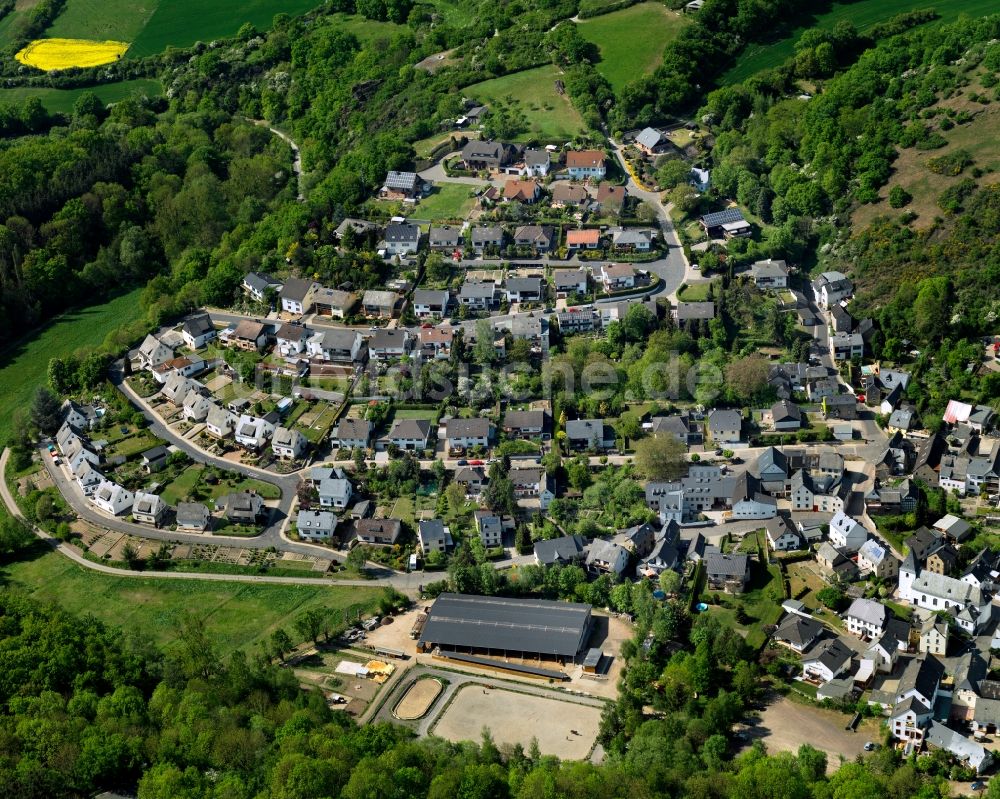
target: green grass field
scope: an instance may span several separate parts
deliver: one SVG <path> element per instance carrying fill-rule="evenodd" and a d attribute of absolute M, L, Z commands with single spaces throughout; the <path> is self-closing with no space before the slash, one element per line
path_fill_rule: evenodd
<path fill-rule="evenodd" d="M 339 622 L 342 610 L 354 606 L 369 610 L 380 593 L 376 588 L 354 587 L 251 584 L 229 582 L 148 580 L 98 574 L 73 563 L 58 553 L 48 552 L 35 558 L 0 567 L 0 577 L 8 586 L 21 588 L 39 601 L 55 603 L 74 613 L 90 614 L 107 623 L 146 633 L 160 645 L 175 640 L 179 623 L 187 612 L 202 616 L 221 656 L 240 648 L 250 649 L 280 626 L 296 641 L 302 640 L 293 625 L 294 619 L 302 611 L 315 607 L 327 607 L 334 611 L 334 619 Z"/>
<path fill-rule="evenodd" d="M 67 313 L 59 317 L 39 332 L 30 333 L 26 340 L 11 345 L 0 352 L 0 441 L 4 441 L 9 437 L 14 412 L 29 406 L 36 388 L 46 382 L 48 363 L 51 358 L 70 355 L 79 348 L 101 345 L 109 331 L 123 324 L 134 321 L 143 315 L 139 302 L 141 288 L 101 305 Z"/>
<path fill-rule="evenodd" d="M 344 32 L 352 33 L 362 43 L 378 37 L 386 37 L 407 30 L 406 25 L 400 25 L 390 22 L 383 22 L 369 19 L 357 14 L 336 13 L 324 18 L 327 26 L 334 27 Z"/>
<path fill-rule="evenodd" d="M 276 14 L 283 13 L 295 16 L 310 10 L 319 4 L 318 0 L 213 0 L 207 3 L 190 0 L 170 0 L 157 3 L 157 7 L 133 41 L 128 55 L 139 57 L 158 53 L 169 47 L 186 47 L 198 41 L 207 42 L 235 34 L 243 24 L 248 22 L 260 29 L 269 29 Z"/>
<path fill-rule="evenodd" d="M 464 220 L 472 209 L 475 203 L 475 199 L 471 194 L 475 187 L 459 184 L 439 184 L 433 188 L 429 196 L 421 200 L 413 213 L 414 217 L 431 221 Z"/>
<path fill-rule="evenodd" d="M 546 141 L 564 141 L 587 129 L 580 115 L 572 105 L 568 96 L 557 94 L 554 82 L 562 77 L 554 65 L 548 65 L 467 86 L 463 91 L 465 95 L 490 105 L 511 103 L 527 118 L 528 130 L 516 138 L 520 140 L 540 139 Z"/>
<path fill-rule="evenodd" d="M 280 491 L 276 486 L 257 479 L 238 479 L 238 475 L 233 474 L 213 485 L 208 484 L 200 480 L 205 467 L 199 463 L 188 467 L 164 487 L 159 496 L 168 504 L 175 505 L 179 501 L 183 501 L 196 485 L 203 499 L 215 499 L 226 494 L 248 490 L 254 490 L 265 499 L 276 499 L 280 497 Z"/>
<path fill-rule="evenodd" d="M 78 98 L 86 92 L 93 92 L 105 104 L 118 102 L 135 94 L 153 97 L 163 94 L 162 85 L 155 79 L 136 79 L 87 88 L 69 89 L 41 88 L 24 88 L 0 89 L 0 104 L 7 103 L 19 106 L 31 97 L 38 97 L 46 109 L 52 113 L 71 113 Z"/>
<path fill-rule="evenodd" d="M 44 35 L 49 38 L 73 38 L 132 42 L 143 29 L 157 10 L 160 0 L 67 0 L 65 7 Z"/>
<path fill-rule="evenodd" d="M 943 21 L 954 21 L 961 13 L 979 17 L 997 11 L 996 0 L 955 0 L 949 4 L 937 3 L 926 0 L 915 4 L 910 0 L 858 0 L 858 2 L 834 5 L 830 11 L 817 15 L 812 23 L 795 29 L 779 41 L 766 44 L 753 44 L 747 47 L 734 65 L 720 79 L 720 84 L 727 85 L 737 83 L 762 70 L 778 66 L 794 54 L 794 44 L 806 29 L 815 28 L 823 30 L 831 29 L 842 20 L 849 21 L 862 33 L 898 14 L 914 10 L 935 9 Z"/>
<path fill-rule="evenodd" d="M 626 84 L 652 72 L 661 62 L 665 46 L 675 38 L 688 21 L 683 15 L 669 10 L 660 3 L 647 2 L 608 14 L 580 21 L 577 26 L 582 37 L 598 46 L 602 57 L 596 68 L 611 84 L 617 92 Z"/>

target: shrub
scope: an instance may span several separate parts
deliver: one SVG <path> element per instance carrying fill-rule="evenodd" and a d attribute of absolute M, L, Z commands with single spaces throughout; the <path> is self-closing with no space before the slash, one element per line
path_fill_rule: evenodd
<path fill-rule="evenodd" d="M 892 187 L 889 192 L 889 203 L 892 208 L 902 208 L 911 202 L 912 196 L 903 188 L 897 185 Z"/>

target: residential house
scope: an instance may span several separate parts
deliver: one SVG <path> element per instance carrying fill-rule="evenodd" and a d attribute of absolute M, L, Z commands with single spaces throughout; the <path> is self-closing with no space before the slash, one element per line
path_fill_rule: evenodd
<path fill-rule="evenodd" d="M 982 590 L 962 580 L 918 569 L 911 552 L 899 569 L 899 595 L 901 599 L 919 608 L 934 611 L 951 611 L 958 626 L 972 634 L 977 634 L 992 620 L 992 607 L 989 597 Z"/>
<path fill-rule="evenodd" d="M 832 545 L 842 552 L 856 553 L 868 538 L 868 531 L 858 522 L 840 510 L 830 521 L 829 539 Z"/>
<path fill-rule="evenodd" d="M 545 253 L 553 249 L 555 242 L 555 235 L 554 230 L 551 226 L 528 225 L 519 227 L 515 230 L 514 242 L 517 247 L 529 248 L 538 253 Z"/>
<path fill-rule="evenodd" d="M 343 240 L 349 228 L 355 236 L 362 237 L 366 236 L 371 233 L 376 233 L 380 230 L 380 226 L 376 223 L 357 218 L 346 217 L 340 223 L 334 232 L 338 240 Z"/>
<path fill-rule="evenodd" d="M 844 306 L 838 304 L 832 306 L 829 310 L 832 330 L 838 334 L 848 334 L 852 332 L 855 325 L 854 319 Z"/>
<path fill-rule="evenodd" d="M 182 337 L 189 348 L 193 350 L 200 349 L 217 336 L 217 332 L 207 312 L 190 316 L 183 324 L 181 330 Z"/>
<path fill-rule="evenodd" d="M 864 352 L 864 342 L 863 338 L 860 334 L 837 332 L 829 338 L 831 357 L 836 361 L 843 361 L 862 357 Z"/>
<path fill-rule="evenodd" d="M 706 555 L 704 560 L 706 571 L 707 586 L 709 590 L 720 590 L 732 593 L 741 593 L 746 590 L 749 579 L 750 568 L 748 555 L 741 553 L 729 553 L 713 552 Z"/>
<path fill-rule="evenodd" d="M 514 163 L 520 155 L 520 151 L 516 145 L 493 141 L 471 139 L 462 149 L 461 158 L 463 166 L 466 170 L 475 171 L 487 170 L 498 171 Z"/>
<path fill-rule="evenodd" d="M 653 128 L 647 127 L 642 130 L 636 137 L 635 144 L 644 154 L 651 156 L 662 152 L 668 142 L 665 136 Z"/>
<path fill-rule="evenodd" d="M 595 197 L 595 202 L 600 213 L 605 216 L 618 217 L 623 210 L 627 194 L 626 186 L 612 184 L 607 181 L 602 181 L 599 185 Z"/>
<path fill-rule="evenodd" d="M 109 480 L 104 480 L 89 499 L 99 510 L 114 516 L 119 516 L 129 511 L 134 503 L 134 494 L 123 487 Z"/>
<path fill-rule="evenodd" d="M 765 530 L 769 548 L 774 551 L 786 551 L 801 549 L 801 539 L 798 533 L 785 517 L 775 516 L 766 521 Z"/>
<path fill-rule="evenodd" d="M 311 336 L 307 342 L 307 350 L 310 356 L 319 360 L 344 363 L 351 363 L 361 361 L 364 341 L 359 331 L 345 328 L 328 328 Z"/>
<path fill-rule="evenodd" d="M 839 638 L 826 640 L 808 659 L 802 661 L 803 674 L 806 678 L 818 682 L 829 682 L 843 673 L 850 667 L 853 653 Z"/>
<path fill-rule="evenodd" d="M 333 318 L 343 319 L 350 314 L 359 301 L 357 295 L 350 291 L 334 289 L 321 286 L 313 292 L 313 305 L 315 313 L 322 316 L 329 316 Z"/>
<path fill-rule="evenodd" d="M 636 270 L 631 264 L 611 264 L 605 263 L 600 266 L 595 276 L 600 282 L 607 293 L 635 287 L 636 283 Z"/>
<path fill-rule="evenodd" d="M 365 419 L 359 419 L 343 418 L 339 423 L 335 433 L 333 439 L 341 449 L 365 449 L 369 446 L 372 430 L 372 423 Z"/>
<path fill-rule="evenodd" d="M 886 606 L 876 601 L 863 598 L 856 598 L 852 603 L 845 615 L 848 632 L 864 639 L 875 639 L 880 638 L 886 627 L 890 618 L 890 613 Z"/>
<path fill-rule="evenodd" d="M 201 503 L 179 502 L 176 509 L 175 520 L 178 532 L 204 532 L 210 527 L 211 515 L 208 507 Z"/>
<path fill-rule="evenodd" d="M 454 329 L 444 327 L 432 328 L 422 327 L 418 333 L 418 340 L 423 357 L 437 359 L 446 359 L 450 357 L 454 338 Z"/>
<path fill-rule="evenodd" d="M 258 452 L 264 449 L 275 430 L 275 423 L 276 419 L 272 420 L 269 416 L 259 417 L 243 414 L 239 418 L 235 428 L 235 439 L 237 444 L 250 451 Z"/>
<path fill-rule="evenodd" d="M 932 433 L 918 448 L 913 471 L 913 478 L 931 485 L 937 485 L 942 456 L 947 453 L 947 441 L 938 433 Z"/>
<path fill-rule="evenodd" d="M 601 232 L 598 228 L 588 228 L 586 229 L 571 229 L 566 232 L 566 245 L 567 249 L 572 251 L 581 249 L 594 250 L 600 246 Z"/>
<path fill-rule="evenodd" d="M 401 200 L 414 199 L 424 192 L 424 182 L 418 175 L 412 172 L 389 171 L 379 194 L 381 199 Z"/>
<path fill-rule="evenodd" d="M 490 511 L 484 510 L 477 510 L 474 515 L 476 529 L 480 537 L 481 542 L 485 548 L 494 548 L 502 545 L 502 537 L 503 527 L 501 518 Z"/>
<path fill-rule="evenodd" d="M 164 384 L 171 375 L 178 374 L 184 377 L 191 377 L 205 370 L 205 363 L 202 358 L 195 356 L 185 356 L 171 359 L 159 365 L 152 370 L 153 376 L 157 383 Z"/>
<path fill-rule="evenodd" d="M 702 325 L 715 318 L 716 312 L 715 303 L 711 301 L 700 301 L 696 302 L 678 302 L 671 308 L 671 316 L 677 323 L 679 327 L 688 331 L 697 330 L 697 326 Z"/>
<path fill-rule="evenodd" d="M 276 294 L 281 290 L 283 283 L 279 280 L 265 273 L 254 272 L 250 272 L 243 279 L 241 286 L 244 292 L 257 302 L 264 302 L 268 292 L 272 292 Z"/>
<path fill-rule="evenodd" d="M 320 540 L 325 541 L 330 539 L 336 529 L 338 521 L 334 512 L 311 509 L 300 509 L 296 518 L 296 527 L 299 537 L 308 541 Z"/>
<path fill-rule="evenodd" d="M 1000 557 L 988 549 L 984 549 L 973 558 L 966 568 L 961 578 L 962 581 L 976 588 L 988 587 L 992 584 L 1000 584 Z"/>
<path fill-rule="evenodd" d="M 402 533 L 402 524 L 399 519 L 384 518 L 380 519 L 360 519 L 355 522 L 355 534 L 358 541 L 368 545 L 383 546 L 392 546 L 396 544 Z"/>
<path fill-rule="evenodd" d="M 459 291 L 458 300 L 460 304 L 471 310 L 490 310 L 496 308 L 499 304 L 497 284 L 492 281 L 485 281 L 471 280 L 467 278 L 463 283 Z"/>
<path fill-rule="evenodd" d="M 331 507 L 339 509 L 343 509 L 347 507 L 353 495 L 353 488 L 351 482 L 344 477 L 326 476 L 319 480 L 317 488 L 320 507 Z"/>
<path fill-rule="evenodd" d="M 318 283 L 310 280 L 295 278 L 290 278 L 285 283 L 279 294 L 281 302 L 281 308 L 283 312 L 300 315 L 309 313 L 312 309 L 312 296 L 314 291 L 320 287 Z"/>
<path fill-rule="evenodd" d="M 485 473 L 481 467 L 467 467 L 458 468 L 454 477 L 454 482 L 463 487 L 467 497 L 474 497 L 479 495 L 487 482 Z"/>
<path fill-rule="evenodd" d="M 615 430 L 600 419 L 581 419 L 567 421 L 565 431 L 570 447 L 574 449 L 613 449 L 615 445 Z"/>
<path fill-rule="evenodd" d="M 400 298 L 396 292 L 384 290 L 368 290 L 363 293 L 362 307 L 366 315 L 381 318 L 392 318 L 395 314 Z"/>
<path fill-rule="evenodd" d="M 949 626 L 946 621 L 942 621 L 937 616 L 929 615 L 922 625 L 919 637 L 918 650 L 923 653 L 927 653 L 941 657 L 946 655 L 950 633 Z"/>
<path fill-rule="evenodd" d="M 605 539 L 596 539 L 588 546 L 585 561 L 586 566 L 591 572 L 599 574 L 605 573 L 612 575 L 615 579 L 622 577 L 628 565 L 629 559 L 629 552 L 625 548 Z"/>
<path fill-rule="evenodd" d="M 418 252 L 421 235 L 419 225 L 404 222 L 402 223 L 391 223 L 386 227 L 384 239 L 384 248 L 387 255 L 392 256 L 404 256 Z"/>
<path fill-rule="evenodd" d="M 698 444 L 702 443 L 703 437 L 702 428 L 700 422 L 687 413 L 681 413 L 668 416 L 652 417 L 648 424 L 648 432 L 653 435 L 663 434 L 672 435 L 687 446 Z"/>
<path fill-rule="evenodd" d="M 864 542 L 858 550 L 858 568 L 862 575 L 872 574 L 886 580 L 893 580 L 898 576 L 899 561 L 887 547 L 873 538 Z"/>
<path fill-rule="evenodd" d="M 406 328 L 379 328 L 369 338 L 368 345 L 370 357 L 376 361 L 393 360 L 405 357 L 408 353 L 412 345 L 412 336 Z"/>
<path fill-rule="evenodd" d="M 829 542 L 823 542 L 817 550 L 816 555 L 817 564 L 827 577 L 839 579 L 850 582 L 858 576 L 858 568 L 854 562 Z"/>
<path fill-rule="evenodd" d="M 504 229 L 500 226 L 475 225 L 471 231 L 471 241 L 473 249 L 478 253 L 481 253 L 488 248 L 499 250 L 503 245 L 504 239 Z"/>
<path fill-rule="evenodd" d="M 854 420 L 858 418 L 858 405 L 856 397 L 850 394 L 843 394 L 824 398 L 821 403 L 825 419 Z"/>
<path fill-rule="evenodd" d="M 558 538 L 536 541 L 533 546 L 535 561 L 538 565 L 549 566 L 557 564 L 564 565 L 582 562 L 585 558 L 587 553 L 584 539 L 579 535 L 570 535 Z"/>
<path fill-rule="evenodd" d="M 742 436 L 742 417 L 740 411 L 728 409 L 713 409 L 708 416 L 708 425 L 709 437 L 717 444 L 740 442 Z"/>
<path fill-rule="evenodd" d="M 605 163 L 606 157 L 604 152 L 597 150 L 583 150 L 581 151 L 569 151 L 566 155 L 566 169 L 572 180 L 584 180 L 593 178 L 603 179 L 607 173 Z"/>
<path fill-rule="evenodd" d="M 89 404 L 80 404 L 68 398 L 63 403 L 61 407 L 63 426 L 68 425 L 79 430 L 92 429 L 104 414 L 104 410 Z"/>
<path fill-rule="evenodd" d="M 534 179 L 514 179 L 506 181 L 504 186 L 503 195 L 504 202 L 519 202 L 527 204 L 533 203 L 540 197 L 540 190 L 539 183 Z"/>
<path fill-rule="evenodd" d="M 515 438 L 548 440 L 550 437 L 551 421 L 547 413 L 542 410 L 516 411 L 507 410 L 502 423 L 502 430 L 507 436 Z"/>
<path fill-rule="evenodd" d="M 260 322 L 248 320 L 242 320 L 232 330 L 228 336 L 229 343 L 236 348 L 247 351 L 260 351 L 267 345 L 270 327 Z"/>
<path fill-rule="evenodd" d="M 904 544 L 907 550 L 913 553 L 918 562 L 926 560 L 928 556 L 942 547 L 945 543 L 942 536 L 934 531 L 922 526 L 916 530 L 904 540 Z"/>
<path fill-rule="evenodd" d="M 165 344 L 154 335 L 148 334 L 137 351 L 137 360 L 140 368 L 151 370 L 174 357 L 174 353 L 173 349 Z"/>
<path fill-rule="evenodd" d="M 551 157 L 548 151 L 544 149 L 537 149 L 529 148 L 524 151 L 522 163 L 518 165 L 519 174 L 535 177 L 547 177 L 551 165 Z"/>
<path fill-rule="evenodd" d="M 432 225 L 429 231 L 428 238 L 428 246 L 431 250 L 442 251 L 454 251 L 460 249 L 462 241 L 461 232 L 459 228 L 447 225 Z"/>
<path fill-rule="evenodd" d="M 927 557 L 925 566 L 927 571 L 943 575 L 950 575 L 954 573 L 958 564 L 958 552 L 952 545 L 946 543 Z"/>
<path fill-rule="evenodd" d="M 438 290 L 418 289 L 413 292 L 412 301 L 413 312 L 418 318 L 435 317 L 442 317 L 446 315 L 450 300 L 450 294 L 446 289 Z"/>
<path fill-rule="evenodd" d="M 597 312 L 592 308 L 575 308 L 571 307 L 564 310 L 557 311 L 556 315 L 560 332 L 564 336 L 578 333 L 591 332 L 600 327 L 600 318 Z"/>
<path fill-rule="evenodd" d="M 156 527 L 160 527 L 166 514 L 168 507 L 162 499 L 155 494 L 143 492 L 137 492 L 134 496 L 132 507 L 132 517 L 137 522 L 152 524 Z"/>
<path fill-rule="evenodd" d="M 583 295 L 587 294 L 588 280 L 588 272 L 583 268 L 576 269 L 553 269 L 552 274 L 552 281 L 555 294 L 557 299 L 567 298 L 572 294 Z"/>
<path fill-rule="evenodd" d="M 298 429 L 277 426 L 274 431 L 271 441 L 272 450 L 275 456 L 282 460 L 297 460 L 302 458 L 309 449 L 309 442 Z"/>
<path fill-rule="evenodd" d="M 812 284 L 813 295 L 815 302 L 821 309 L 825 310 L 845 299 L 849 298 L 853 293 L 853 284 L 844 274 L 834 271 L 829 271 L 821 274 Z"/>
<path fill-rule="evenodd" d="M 776 260 L 768 259 L 755 262 L 751 268 L 751 275 L 756 286 L 761 289 L 782 289 L 787 288 L 788 272 L 787 263 L 783 260 Z"/>
<path fill-rule="evenodd" d="M 489 420 L 481 417 L 473 418 L 451 418 L 446 423 L 446 435 L 449 451 L 462 451 L 474 447 L 487 448 L 493 435 L 493 428 Z"/>
<path fill-rule="evenodd" d="M 928 746 L 947 751 L 961 764 L 972 770 L 976 775 L 981 775 L 991 767 L 994 759 L 993 754 L 981 744 L 961 734 L 941 723 L 931 720 L 928 726 L 925 740 Z"/>
<path fill-rule="evenodd" d="M 737 474 L 732 481 L 732 490 L 727 503 L 730 509 L 731 517 L 735 519 L 768 519 L 774 517 L 777 513 L 777 504 L 775 498 L 760 491 L 760 484 L 757 478 L 744 471 Z"/>
<path fill-rule="evenodd" d="M 279 354 L 287 358 L 296 358 L 305 352 L 307 342 L 312 334 L 309 329 L 300 324 L 284 323 L 278 329 L 275 335 L 276 341 L 276 347 Z"/>
<path fill-rule="evenodd" d="M 710 239 L 741 237 L 749 236 L 751 232 L 751 226 L 744 218 L 742 212 L 737 208 L 733 207 L 721 211 L 707 214 L 701 217 L 699 221 L 704 231 Z"/>
<path fill-rule="evenodd" d="M 232 412 L 213 404 L 206 415 L 205 422 L 205 429 L 208 434 L 216 438 L 225 438 L 233 434 L 238 418 Z"/>
<path fill-rule="evenodd" d="M 801 655 L 810 648 L 822 634 L 824 629 L 822 624 L 814 619 L 804 617 L 794 612 L 786 615 L 773 634 L 773 639 L 777 642 L 786 646 Z"/>
<path fill-rule="evenodd" d="M 515 467 L 510 469 L 508 476 L 512 483 L 515 497 L 519 500 L 524 499 L 538 499 L 540 509 L 544 511 L 555 497 L 551 480 L 543 468 L 528 467 L 530 468 Z"/>
<path fill-rule="evenodd" d="M 585 188 L 580 185 L 564 181 L 560 181 L 553 184 L 551 191 L 551 200 L 550 205 L 554 208 L 562 208 L 567 207 L 574 208 L 578 208 L 588 203 L 590 199 L 590 196 Z"/>
<path fill-rule="evenodd" d="M 944 666 L 932 655 L 923 653 L 907 663 L 896 689 L 896 704 L 890 717 L 890 729 L 897 740 L 912 741 L 919 744 L 924 738 L 924 729 L 931 719 L 933 709 L 939 693 L 941 680 L 944 675 Z"/>
<path fill-rule="evenodd" d="M 425 419 L 401 419 L 396 421 L 387 437 L 388 442 L 396 445 L 400 450 L 413 451 L 425 450 L 428 446 L 428 442 L 430 431 L 430 422 Z"/>
<path fill-rule="evenodd" d="M 545 286 L 542 277 L 508 277 L 504 284 L 505 295 L 508 302 L 539 302 L 545 298 Z"/>
<path fill-rule="evenodd" d="M 106 479 L 104 475 L 96 469 L 94 464 L 87 460 L 82 460 L 73 471 L 74 478 L 85 497 L 90 498 L 98 488 Z"/>
<path fill-rule="evenodd" d="M 770 411 L 774 429 L 780 432 L 795 431 L 800 429 L 802 424 L 802 413 L 799 406 L 787 400 L 780 400 L 771 407 Z"/>
<path fill-rule="evenodd" d="M 267 512 L 262 498 L 254 492 L 244 491 L 229 494 L 216 499 L 216 509 L 222 511 L 226 520 L 234 524 L 254 526 L 265 516 Z"/>
<path fill-rule="evenodd" d="M 453 547 L 453 541 L 449 529 L 438 519 L 419 521 L 418 530 L 418 537 L 421 550 L 425 556 L 435 552 L 444 553 Z"/>
<path fill-rule="evenodd" d="M 649 252 L 652 248 L 652 242 L 655 234 L 651 229 L 615 228 L 610 231 L 612 239 L 612 245 L 615 250 L 621 252 Z"/>
<path fill-rule="evenodd" d="M 143 452 L 141 455 L 142 466 L 144 471 L 149 474 L 162 470 L 167 464 L 170 453 L 165 446 L 159 445 Z"/>

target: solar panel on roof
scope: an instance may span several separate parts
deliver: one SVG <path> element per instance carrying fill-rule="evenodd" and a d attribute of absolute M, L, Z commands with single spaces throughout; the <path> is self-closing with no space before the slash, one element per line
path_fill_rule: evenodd
<path fill-rule="evenodd" d="M 702 217 L 703 223 L 708 227 L 714 227 L 729 223 L 744 221 L 744 218 L 740 209 L 736 208 L 729 208 L 722 211 L 708 214 Z"/>

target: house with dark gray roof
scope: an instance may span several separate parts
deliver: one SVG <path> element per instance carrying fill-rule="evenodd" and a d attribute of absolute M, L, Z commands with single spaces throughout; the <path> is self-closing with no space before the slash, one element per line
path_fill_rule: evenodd
<path fill-rule="evenodd" d="M 385 229 L 385 250 L 388 255 L 404 255 L 417 252 L 419 248 L 420 236 L 420 227 L 410 223 L 392 223 Z"/>
<path fill-rule="evenodd" d="M 502 248 L 504 240 L 504 228 L 498 225 L 475 225 L 471 231 L 471 241 L 473 249 L 477 252 L 481 252 L 487 248 Z"/>
<path fill-rule="evenodd" d="M 546 540 L 536 541 L 533 547 L 536 564 L 546 566 L 557 564 L 564 565 L 583 561 L 586 556 L 586 543 L 581 535 L 571 535 Z"/>
<path fill-rule="evenodd" d="M 823 632 L 823 625 L 814 619 L 804 617 L 798 614 L 793 613 L 787 615 L 778 626 L 773 636 L 775 641 L 789 647 L 794 651 L 801 654 L 810 648 Z"/>
<path fill-rule="evenodd" d="M 433 250 L 454 250 L 460 248 L 461 238 L 460 229 L 456 227 L 447 225 L 433 225 L 430 229 L 428 239 L 428 245 Z"/>
<path fill-rule="evenodd" d="M 711 552 L 705 556 L 704 561 L 706 570 L 707 586 L 712 590 L 721 590 L 731 593 L 741 593 L 746 590 L 750 575 L 749 557 L 743 553 L 733 553 Z"/>
<path fill-rule="evenodd" d="M 605 424 L 602 419 L 582 419 L 567 421 L 565 430 L 570 446 L 575 449 L 613 449 L 615 445 L 615 430 L 609 425 Z"/>
<path fill-rule="evenodd" d="M 835 638 L 827 641 L 807 659 L 803 660 L 803 673 L 806 678 L 821 682 L 828 682 L 836 678 L 849 668 L 853 653 L 841 640 Z"/>
<path fill-rule="evenodd" d="M 742 416 L 739 410 L 723 409 L 714 409 L 708 415 L 708 429 L 710 438 L 717 443 L 725 443 L 740 442 L 742 435 Z"/>

